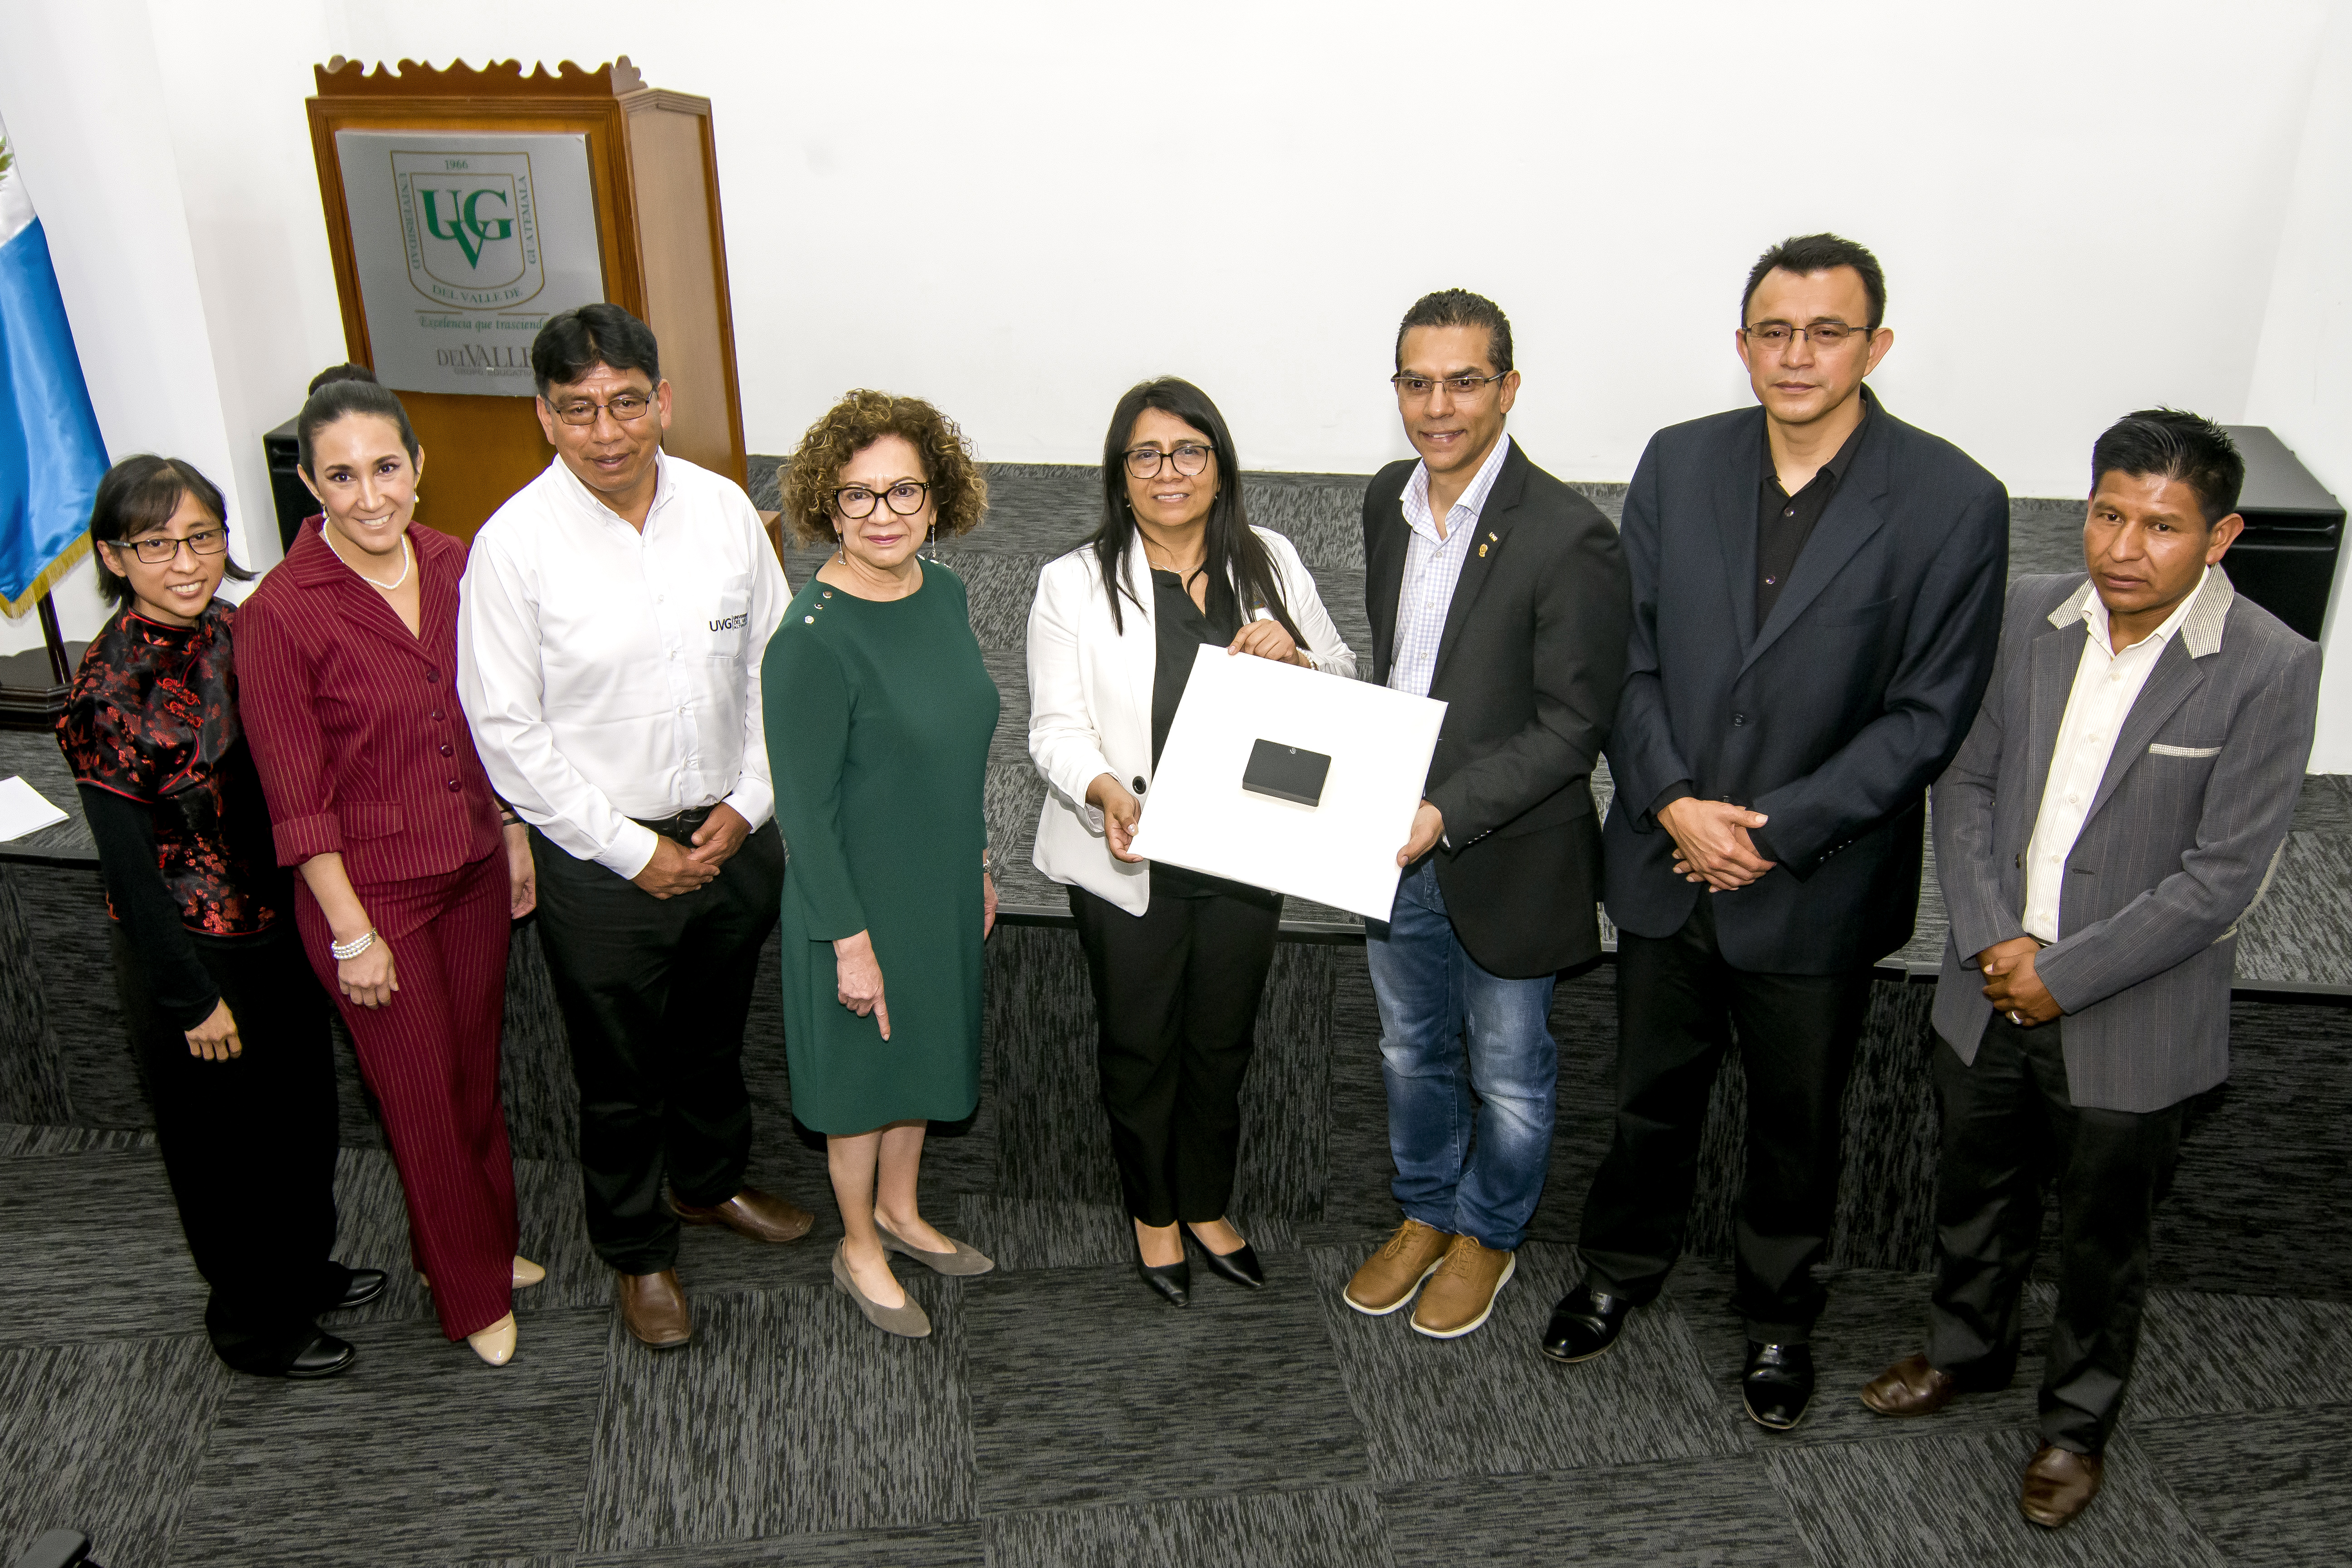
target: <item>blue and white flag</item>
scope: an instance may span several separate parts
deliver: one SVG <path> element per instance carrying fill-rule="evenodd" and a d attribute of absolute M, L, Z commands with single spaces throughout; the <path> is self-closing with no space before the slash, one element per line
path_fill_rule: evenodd
<path fill-rule="evenodd" d="M 88 519 L 97 486 L 108 467 L 106 452 L 78 359 L 42 225 L 35 215 L 0 125 L 0 599 L 8 616 L 21 616 L 88 552 Z"/>

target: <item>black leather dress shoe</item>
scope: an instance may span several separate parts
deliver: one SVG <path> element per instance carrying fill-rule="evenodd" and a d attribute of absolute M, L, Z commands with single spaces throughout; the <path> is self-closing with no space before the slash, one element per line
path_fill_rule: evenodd
<path fill-rule="evenodd" d="M 1543 1353 L 1563 1363 L 1578 1363 L 1596 1357 L 1615 1344 L 1634 1305 L 1627 1299 L 1595 1290 L 1580 1282 L 1557 1303 L 1539 1345 Z"/>
<path fill-rule="evenodd" d="M 335 1376 L 348 1370 L 357 1360 L 355 1348 L 348 1342 L 320 1331 L 299 1352 L 283 1373 L 288 1379 L 314 1380 Z"/>
<path fill-rule="evenodd" d="M 1143 1263 L 1139 1247 L 1136 1261 L 1137 1269 L 1144 1283 L 1170 1304 L 1180 1308 L 1188 1306 L 1191 1278 L 1189 1258 L 1169 1266 L 1154 1267 Z"/>
<path fill-rule="evenodd" d="M 1213 1252 L 1195 1237 L 1191 1239 L 1199 1247 L 1204 1262 L 1211 1272 L 1234 1284 L 1253 1289 L 1262 1288 L 1265 1282 L 1263 1270 L 1253 1247 L 1246 1243 L 1233 1252 L 1222 1255 Z"/>
<path fill-rule="evenodd" d="M 1806 1412 L 1814 1390 L 1815 1371 L 1809 1345 L 1764 1344 L 1750 1341 L 1747 1346 L 1747 1362 L 1742 1382 L 1743 1400 L 1748 1415 L 1758 1424 L 1770 1430 L 1787 1431 L 1799 1425 Z"/>
<path fill-rule="evenodd" d="M 348 1284 L 330 1310 L 351 1310 L 369 1304 L 382 1296 L 387 1286 L 386 1271 L 372 1268 L 350 1268 Z"/>

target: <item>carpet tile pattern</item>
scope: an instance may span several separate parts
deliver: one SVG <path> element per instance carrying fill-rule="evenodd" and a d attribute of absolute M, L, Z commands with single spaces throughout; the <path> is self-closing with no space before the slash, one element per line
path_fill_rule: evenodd
<path fill-rule="evenodd" d="M 1746 1455 L 1549 1473 L 1464 1476 L 1439 1487 L 1396 1487 L 1384 1491 L 1391 1552 L 1397 1568 L 1447 1568 L 1472 1563 L 1489 1568 L 1550 1568 L 1564 1563 L 1593 1568 L 1814 1568 L 1815 1560 L 1798 1539 L 1791 1512 L 1762 1455 Z"/>
<path fill-rule="evenodd" d="M 815 1233 L 785 1248 L 689 1227 L 679 1254 L 698 1340 L 658 1356 L 627 1338 L 581 1221 L 575 1088 L 532 926 L 515 932 L 503 1072 L 525 1251 L 550 1275 L 517 1299 L 520 1353 L 495 1372 L 442 1338 L 413 1270 L 398 1177 L 341 1037 L 341 1257 L 392 1272 L 382 1300 L 326 1322 L 360 1347 L 359 1367 L 329 1384 L 265 1383 L 222 1370 L 198 1332 L 205 1294 L 178 1234 L 140 1080 L 120 1035 L 87 837 L 76 817 L 0 861 L 0 1563 L 52 1524 L 89 1531 L 109 1566 L 367 1564 L 391 1568 L 618 1568 L 623 1565 L 1528 1564 L 2340 1564 L 2352 1490 L 2352 1009 L 2294 988 L 2352 984 L 2352 784 L 2309 780 L 2273 896 L 2244 922 L 2231 1083 L 2196 1104 L 2158 1230 L 2147 1337 L 2101 1501 L 2056 1536 L 2016 1516 L 2051 1287 L 2033 1286 L 2021 1378 L 1918 1423 L 1879 1419 L 1853 1398 L 1862 1382 L 1922 1341 L 1936 1184 L 1927 1017 L 1941 913 L 1929 889 L 1916 938 L 1877 984 L 1852 1089 L 1815 1408 L 1795 1434 L 1764 1434 L 1742 1415 L 1727 1255 L 1746 1080 L 1735 1049 L 1716 1086 L 1686 1259 L 1609 1356 L 1564 1368 L 1534 1351 L 1553 1299 L 1572 1280 L 1582 1197 L 1608 1142 L 1616 1010 L 1612 963 L 1562 979 L 1549 1020 L 1561 1057 L 1551 1175 L 1512 1280 L 1485 1329 L 1445 1343 L 1347 1309 L 1339 1289 L 1394 1223 L 1376 1012 L 1351 919 L 1293 904 L 1284 944 L 1259 1017 L 1234 1215 L 1264 1258 L 1267 1288 L 1245 1293 L 1196 1268 L 1194 1306 L 1174 1312 L 1139 1285 L 1097 1095 L 1092 1006 L 1063 894 L 1024 866 L 1043 788 L 1025 759 L 1021 633 L 1037 567 L 1086 533 L 1099 501 L 1086 470 L 994 465 L 990 522 L 950 549 L 1007 706 L 986 784 L 992 832 L 1015 863 L 987 967 L 981 1109 L 929 1142 L 923 1188 L 929 1217 L 996 1258 L 997 1273 L 957 1281 L 899 1268 L 936 1325 L 929 1342 L 885 1339 L 831 1285 L 827 1259 L 841 1234 L 818 1140 L 793 1122 L 773 950 L 763 958 L 743 1062 L 757 1122 L 751 1180 L 816 1209 Z M 1254 513 L 1297 541 L 1350 640 L 1364 648 L 1356 479 L 1250 477 Z M 2080 503 L 2014 503 L 2013 569 L 2063 566 Z M 0 763 L 71 806 L 32 737 L 0 736 Z"/>

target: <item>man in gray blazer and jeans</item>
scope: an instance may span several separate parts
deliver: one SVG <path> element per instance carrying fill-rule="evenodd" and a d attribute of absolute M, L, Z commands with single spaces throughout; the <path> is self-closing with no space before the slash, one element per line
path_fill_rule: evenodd
<path fill-rule="evenodd" d="M 2219 563 L 2243 524 L 2234 511 L 2244 465 L 2224 432 L 2195 415 L 2156 409 L 2126 416 L 2095 443 L 2084 542 L 2088 574 L 2025 577 L 2010 589 L 1999 658 L 1980 714 L 1933 796 L 1937 868 L 1951 922 L 1933 1016 L 1942 1115 L 1937 1215 L 1939 1259 L 1926 1352 L 1895 1363 L 1862 1391 L 1864 1403 L 1887 1416 L 1931 1415 L 1958 1393 L 2006 1387 L 2020 1352 L 2020 1301 L 2042 1227 L 2041 1179 L 2057 1179 L 2062 1221 L 2059 1296 L 2040 1389 L 2042 1446 L 2024 1472 L 2020 1508 L 2037 1525 L 2062 1526 L 2095 1497 L 2137 1346 L 2147 1283 L 2152 1210 L 2171 1177 L 2188 1100 L 2227 1078 L 2229 1005 L 2238 920 L 2260 894 L 2285 839 L 2313 737 L 2320 650 L 2233 590 Z"/>

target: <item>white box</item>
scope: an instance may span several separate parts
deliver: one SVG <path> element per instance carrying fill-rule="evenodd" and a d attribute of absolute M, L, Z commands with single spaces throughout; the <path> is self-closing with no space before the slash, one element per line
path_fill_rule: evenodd
<path fill-rule="evenodd" d="M 1409 837 L 1446 704 L 1205 645 L 1201 647 L 1144 803 L 1132 852 L 1147 858 L 1295 895 L 1384 921 L 1390 915 L 1400 871 L 1395 857 Z M 1260 739 L 1324 753 L 1331 759 L 1320 802 L 1311 808 L 1244 790 L 1241 777 Z"/>

